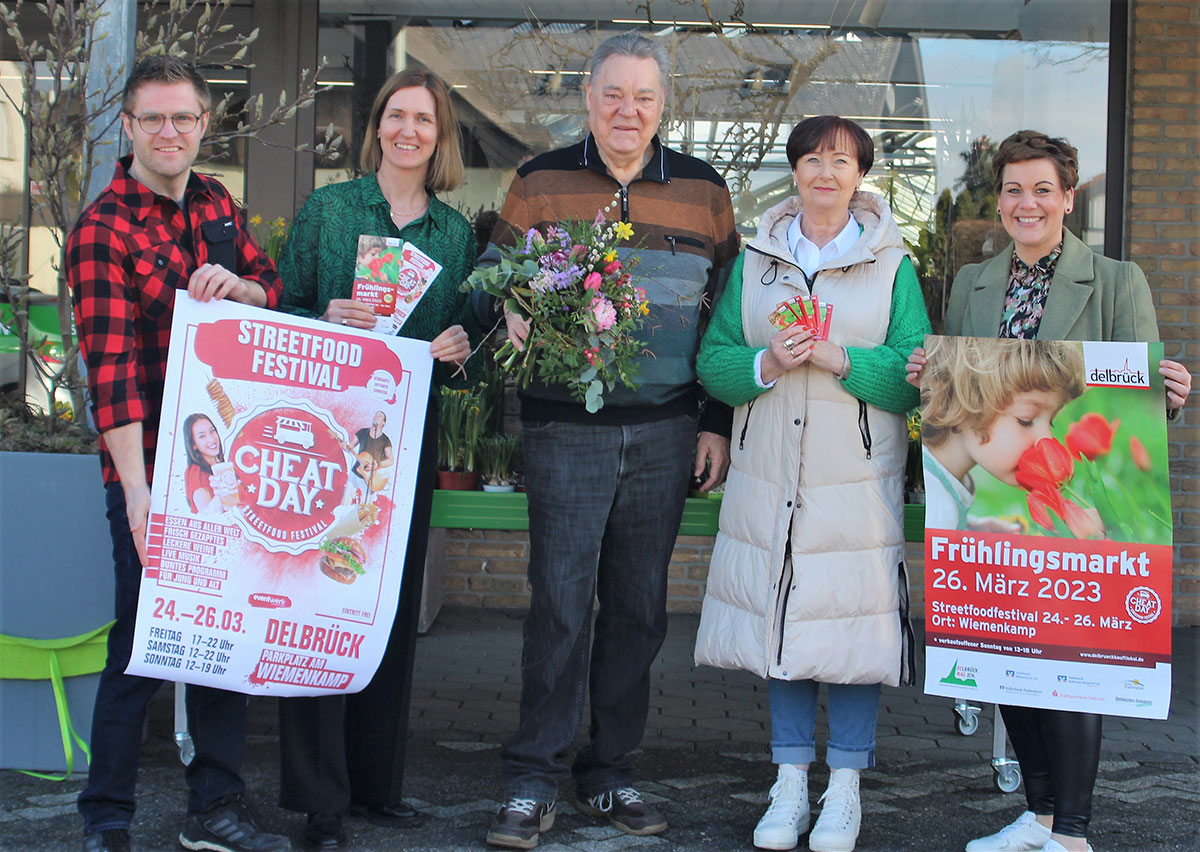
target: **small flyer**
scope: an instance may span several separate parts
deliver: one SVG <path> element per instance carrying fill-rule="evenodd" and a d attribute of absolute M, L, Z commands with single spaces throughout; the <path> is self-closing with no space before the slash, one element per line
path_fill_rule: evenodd
<path fill-rule="evenodd" d="M 359 692 L 372 678 L 386 646 L 398 601 L 432 366 L 427 343 L 338 326 L 225 301 L 198 303 L 181 293 L 176 297 L 147 539 L 148 563 L 143 570 L 130 674 L 194 683 L 247 693 L 286 696 Z"/>
<path fill-rule="evenodd" d="M 359 235 L 352 295 L 353 299 L 371 308 L 377 317 L 374 331 L 379 334 L 396 335 L 443 267 L 410 242 L 402 242 L 396 238 L 367 235 Z"/>
<path fill-rule="evenodd" d="M 1172 530 L 1163 380 L 1155 368 L 1163 353 L 1162 344 L 981 339 L 931 336 L 926 339 L 927 364 L 922 373 L 922 449 L 927 503 L 925 539 L 926 693 L 962 699 L 1141 718 L 1166 719 L 1171 697 Z"/>

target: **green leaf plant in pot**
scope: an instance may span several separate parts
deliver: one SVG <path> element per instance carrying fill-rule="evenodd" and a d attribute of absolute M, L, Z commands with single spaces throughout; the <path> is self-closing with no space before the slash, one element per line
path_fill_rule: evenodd
<path fill-rule="evenodd" d="M 515 479 L 514 470 L 520 455 L 520 438 L 515 435 L 494 435 L 483 438 L 483 490 L 495 492 L 509 492 L 515 490 Z"/>
<path fill-rule="evenodd" d="M 480 442 L 490 409 L 481 385 L 471 389 L 461 390 L 446 388 L 441 389 L 438 436 L 438 487 L 444 490 L 474 490 L 479 482 Z"/>

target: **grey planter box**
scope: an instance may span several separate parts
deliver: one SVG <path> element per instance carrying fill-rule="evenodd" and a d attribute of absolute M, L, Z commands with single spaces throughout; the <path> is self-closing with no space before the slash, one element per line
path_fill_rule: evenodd
<path fill-rule="evenodd" d="M 65 638 L 92 631 L 112 620 L 114 613 L 114 585 L 111 550 L 98 457 L 92 456 L 0 452 L 0 634 L 35 639 Z M 49 680 L 0 680 L 0 767 L 62 772 L 66 766 L 52 688 Z M 74 728 L 85 741 L 90 740 L 91 719 L 99 674 L 64 678 L 66 694 Z M 75 771 L 86 770 L 86 760 L 76 747 Z"/>

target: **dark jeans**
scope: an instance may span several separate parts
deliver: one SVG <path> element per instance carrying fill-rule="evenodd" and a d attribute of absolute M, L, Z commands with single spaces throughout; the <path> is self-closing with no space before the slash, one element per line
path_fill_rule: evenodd
<path fill-rule="evenodd" d="M 1097 775 L 1101 742 L 1102 715 L 1057 710 L 1000 705 L 1009 738 L 1019 762 L 1029 810 L 1038 815 L 1053 815 L 1053 831 L 1068 836 L 1086 838 L 1092 810 L 1092 794 Z"/>
<path fill-rule="evenodd" d="M 386 649 L 376 673 L 366 688 L 355 694 L 279 699 L 282 807 L 301 812 L 345 812 L 352 803 L 393 808 L 401 802 L 404 775 L 413 668 L 436 469 L 436 408 L 431 402 L 426 417 L 398 606 Z"/>
<path fill-rule="evenodd" d="M 556 796 L 558 779 L 568 772 L 562 756 L 578 735 L 587 688 L 591 707 L 590 741 L 576 756 L 571 770 L 580 796 L 588 797 L 628 785 L 633 777 L 630 753 L 642 740 L 649 703 L 649 671 L 665 637 L 667 569 L 679 527 L 696 448 L 697 421 L 683 416 L 623 427 L 557 422 L 524 424 L 523 442 L 529 506 L 531 603 L 524 630 L 519 728 L 502 750 L 504 795 L 549 800 Z M 593 597 L 600 601 L 592 640 Z"/>
<path fill-rule="evenodd" d="M 88 784 L 78 797 L 78 808 L 83 817 L 85 833 L 130 826 L 135 809 L 135 788 L 146 706 L 163 681 L 124 674 L 131 655 L 141 575 L 141 566 L 128 524 L 123 488 L 118 484 L 106 485 L 106 506 L 113 546 L 116 620 L 108 637 L 107 660 L 98 686 L 93 717 Z M 247 696 L 208 687 L 188 686 L 185 691 L 189 726 L 196 755 L 184 772 L 189 789 L 188 813 L 203 813 L 244 792 L 239 772 L 242 759 Z"/>

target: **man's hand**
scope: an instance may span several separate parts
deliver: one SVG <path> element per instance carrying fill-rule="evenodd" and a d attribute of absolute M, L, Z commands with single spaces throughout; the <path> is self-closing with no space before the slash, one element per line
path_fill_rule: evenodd
<path fill-rule="evenodd" d="M 125 499 L 128 522 L 140 563 L 144 568 L 148 563 L 146 537 L 151 494 L 149 485 L 144 482 L 138 485 L 125 489 Z"/>
<path fill-rule="evenodd" d="M 203 302 L 215 299 L 219 300 L 227 298 L 242 303 L 262 307 L 266 305 L 265 290 L 253 282 L 239 278 L 236 274 L 217 264 L 205 263 L 195 270 L 189 278 L 188 292 L 193 299 Z"/>
<path fill-rule="evenodd" d="M 694 474 L 696 478 L 703 476 L 707 467 L 708 477 L 699 487 L 700 491 L 707 492 L 724 481 L 730 464 L 729 439 L 717 433 L 701 431 L 698 435 Z"/>
<path fill-rule="evenodd" d="M 524 351 L 524 343 L 530 331 L 530 321 L 515 313 L 505 310 L 504 314 L 505 318 L 508 338 L 513 344 L 517 351 Z"/>

